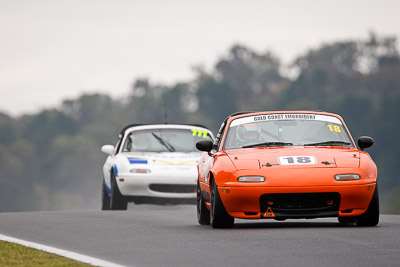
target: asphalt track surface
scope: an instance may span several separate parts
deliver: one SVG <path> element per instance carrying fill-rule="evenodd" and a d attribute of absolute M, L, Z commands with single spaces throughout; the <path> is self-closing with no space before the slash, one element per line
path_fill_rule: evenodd
<path fill-rule="evenodd" d="M 339 226 L 335 218 L 307 220 L 289 220 L 282 222 L 271 220 L 237 220 L 233 229 L 213 229 L 209 226 L 197 225 L 195 205 L 165 206 L 139 205 L 141 206 L 129 206 L 128 211 L 71 211 L 0 213 L 0 234 L 66 250 L 75 252 L 125 266 L 379 266 L 400 266 L 400 216 L 382 214 L 380 224 L 376 227 Z"/>

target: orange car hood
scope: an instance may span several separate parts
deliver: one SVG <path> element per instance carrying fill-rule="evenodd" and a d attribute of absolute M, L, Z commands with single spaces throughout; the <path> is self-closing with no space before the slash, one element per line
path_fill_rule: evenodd
<path fill-rule="evenodd" d="M 313 167 L 328 168 L 332 168 L 336 167 L 341 168 L 358 168 L 360 163 L 360 155 L 359 151 L 353 148 L 341 147 L 302 147 L 267 147 L 251 148 L 231 150 L 225 151 L 227 155 L 231 160 L 235 166 L 237 170 L 254 169 L 261 168 L 269 164 L 275 167 L 284 168 L 309 168 Z M 297 164 L 280 164 L 279 160 L 286 159 L 290 157 L 293 163 L 300 157 L 307 157 L 315 159 L 315 163 L 309 164 L 301 164 L 301 162 Z"/>

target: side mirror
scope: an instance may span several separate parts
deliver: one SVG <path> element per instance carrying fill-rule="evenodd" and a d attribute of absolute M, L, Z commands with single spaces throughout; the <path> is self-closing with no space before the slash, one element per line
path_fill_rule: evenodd
<path fill-rule="evenodd" d="M 111 155 L 113 154 L 114 150 L 114 146 L 112 145 L 104 145 L 101 147 L 101 151 L 106 154 Z"/>
<path fill-rule="evenodd" d="M 373 138 L 372 138 L 368 136 L 362 136 L 360 137 L 359 137 L 358 141 L 358 145 L 362 151 L 363 149 L 364 151 L 364 149 L 372 146 L 374 142 Z"/>
<path fill-rule="evenodd" d="M 201 140 L 196 143 L 196 148 L 201 151 L 210 152 L 212 150 L 213 146 L 213 142 L 210 140 Z"/>

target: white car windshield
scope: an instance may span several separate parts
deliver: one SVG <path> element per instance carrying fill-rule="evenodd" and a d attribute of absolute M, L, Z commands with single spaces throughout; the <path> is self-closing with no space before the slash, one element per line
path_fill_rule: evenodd
<path fill-rule="evenodd" d="M 352 142 L 341 120 L 336 117 L 332 116 L 316 114 L 297 114 L 269 114 L 245 117 L 239 118 L 232 121 L 229 126 L 226 138 L 223 145 L 224 149 L 233 149 L 246 147 L 281 146 L 353 146 Z"/>
<path fill-rule="evenodd" d="M 196 129 L 153 129 L 133 131 L 127 137 L 122 152 L 198 152 L 196 148 L 196 142 L 206 139 L 212 140 L 210 135 L 207 131 Z"/>

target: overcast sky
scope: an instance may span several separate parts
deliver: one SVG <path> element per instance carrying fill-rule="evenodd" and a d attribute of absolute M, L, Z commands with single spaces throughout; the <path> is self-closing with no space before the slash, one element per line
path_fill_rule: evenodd
<path fill-rule="evenodd" d="M 57 107 L 66 98 L 75 98 L 84 93 L 101 92 L 116 97 L 127 95 L 135 78 L 147 77 L 154 83 L 172 84 L 178 81 L 190 81 L 193 77 L 192 66 L 202 64 L 210 70 L 219 57 L 223 56 L 234 43 L 241 43 L 259 52 L 270 50 L 285 62 L 306 51 L 323 43 L 339 40 L 367 38 L 370 29 L 381 35 L 391 35 L 400 36 L 400 0 L 337 0 L 333 1 L 309 0 L 245 0 L 241 1 L 229 0 L 108 0 L 0 0 L 0 111 L 15 116 L 38 112 L 45 108 Z"/>

